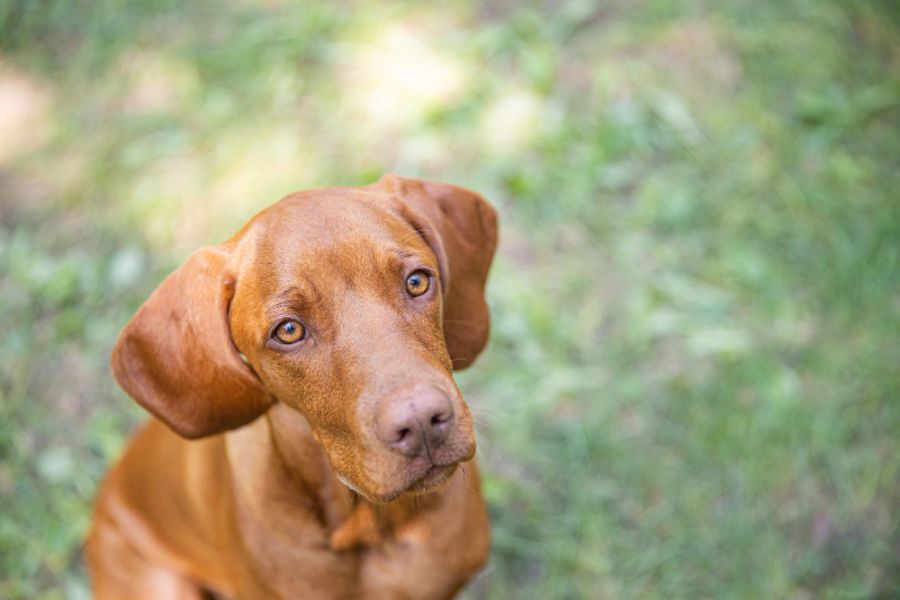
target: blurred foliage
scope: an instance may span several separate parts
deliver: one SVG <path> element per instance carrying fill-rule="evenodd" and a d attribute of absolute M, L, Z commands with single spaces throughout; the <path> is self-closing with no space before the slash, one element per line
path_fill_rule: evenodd
<path fill-rule="evenodd" d="M 460 380 L 479 422 L 480 453 L 494 526 L 492 563 L 466 593 L 472 598 L 884 598 L 900 596 L 900 243 L 900 13 L 893 2 L 808 0 L 692 1 L 373 2 L 0 0 L 0 535 L 0 598 L 83 598 L 89 595 L 79 552 L 97 482 L 142 414 L 111 381 L 106 360 L 117 331 L 155 285 L 195 247 L 223 239 L 258 210 L 295 188 L 368 182 L 387 170 L 455 182 L 483 191 L 502 212 L 502 243 L 488 292 L 495 321 L 490 349 Z"/>

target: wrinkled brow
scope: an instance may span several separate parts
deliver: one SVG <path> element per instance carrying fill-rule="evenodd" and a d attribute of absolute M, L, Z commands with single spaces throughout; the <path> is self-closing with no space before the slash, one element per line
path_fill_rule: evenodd
<path fill-rule="evenodd" d="M 431 265 L 431 261 L 427 253 L 404 247 L 391 247 L 387 249 L 389 253 L 402 261 L 409 259 L 416 259 L 422 261 L 425 265 L 432 266 L 437 266 L 435 265 Z"/>
<path fill-rule="evenodd" d="M 273 294 L 266 309 L 267 318 L 273 319 L 278 318 L 288 312 L 304 312 L 313 306 L 322 302 L 324 293 L 311 281 L 307 281 L 300 284 L 295 284 L 285 288 Z"/>
<path fill-rule="evenodd" d="M 396 247 L 389 248 L 389 252 L 401 259 L 405 259 L 409 258 L 418 257 L 419 255 L 408 248 Z"/>

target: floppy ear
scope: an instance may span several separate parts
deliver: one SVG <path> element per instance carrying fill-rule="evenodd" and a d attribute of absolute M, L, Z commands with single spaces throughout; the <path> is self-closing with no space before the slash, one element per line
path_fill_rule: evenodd
<path fill-rule="evenodd" d="M 242 361 L 231 339 L 227 316 L 235 281 L 225 268 L 229 253 L 222 247 L 206 247 L 195 252 L 184 265 L 167 277 L 123 329 L 114 348 L 111 361 L 115 378 L 129 395 L 178 434 L 188 438 L 203 437 L 246 424 L 266 410 L 272 400 L 254 374 Z"/>
<path fill-rule="evenodd" d="M 484 295 L 485 284 L 497 242 L 497 218 L 495 210 L 477 193 L 452 185 L 422 180 L 405 178 L 389 174 L 381 178 L 374 186 L 399 195 L 407 210 L 403 215 L 421 231 L 440 262 L 443 297 L 443 327 L 446 344 L 455 369 L 463 369 L 471 365 L 486 344 L 490 325 L 488 308 Z"/>

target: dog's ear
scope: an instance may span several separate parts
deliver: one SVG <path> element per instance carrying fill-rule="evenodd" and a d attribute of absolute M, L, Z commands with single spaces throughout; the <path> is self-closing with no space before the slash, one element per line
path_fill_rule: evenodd
<path fill-rule="evenodd" d="M 167 277 L 123 329 L 114 347 L 111 361 L 115 378 L 128 394 L 177 433 L 188 438 L 197 438 L 217 433 L 246 424 L 265 411 L 272 401 L 255 375 L 243 362 L 231 339 L 228 323 L 228 308 L 234 291 L 235 279 L 225 268 L 230 253 L 223 247 L 206 247 L 195 252 L 184 265 Z"/>
<path fill-rule="evenodd" d="M 417 228 L 435 253 L 441 268 L 440 278 L 444 300 L 443 309 L 443 327 L 446 344 L 455 369 L 464 369 L 472 364 L 487 342 L 489 330 L 489 311 L 484 295 L 485 284 L 496 246 L 498 233 L 496 212 L 480 195 L 467 189 L 447 184 L 390 175 L 384 176 L 373 186 L 399 196 L 403 204 L 405 218 Z"/>

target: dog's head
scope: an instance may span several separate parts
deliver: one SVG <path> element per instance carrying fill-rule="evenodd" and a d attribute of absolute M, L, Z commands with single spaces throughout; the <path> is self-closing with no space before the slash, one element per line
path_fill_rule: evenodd
<path fill-rule="evenodd" d="M 474 456 L 475 442 L 470 413 L 452 377 L 452 370 L 469 366 L 485 345 L 490 321 L 483 291 L 497 236 L 496 215 L 478 194 L 450 185 L 387 176 L 369 187 L 316 190 L 291 195 L 257 215 L 233 238 L 221 246 L 200 249 L 162 283 L 124 328 L 112 353 L 115 378 L 132 397 L 181 436 L 196 439 L 248 424 L 278 401 L 304 414 L 339 478 L 371 501 L 387 501 L 406 491 L 426 491 L 450 475 L 457 464 Z"/>

